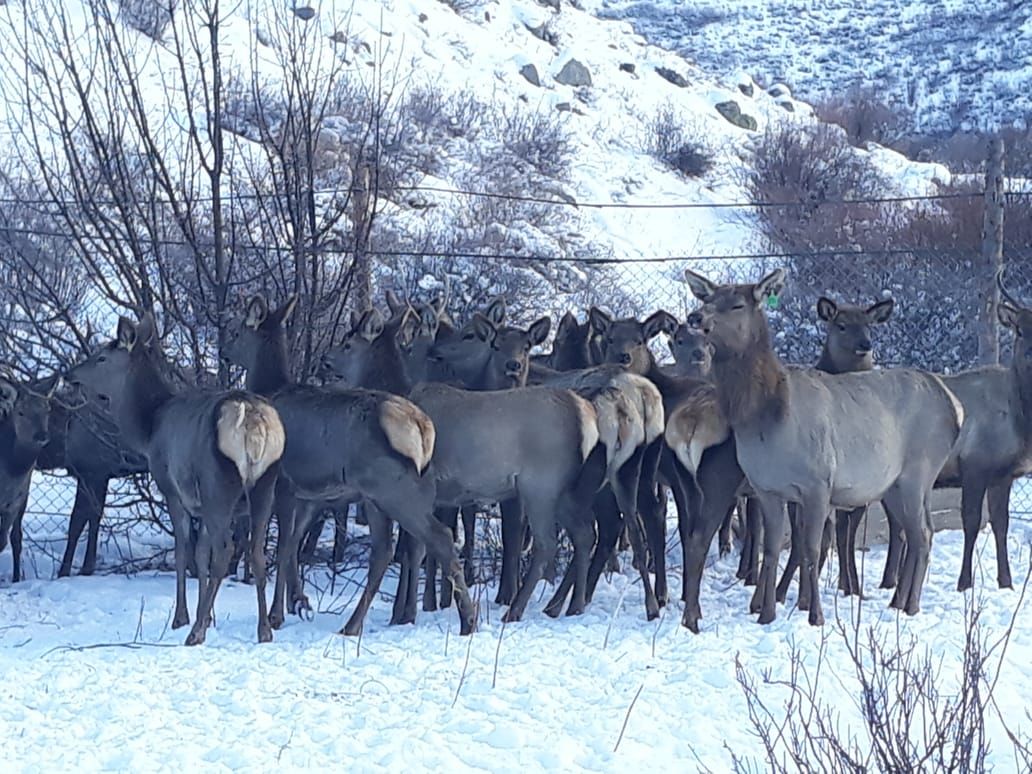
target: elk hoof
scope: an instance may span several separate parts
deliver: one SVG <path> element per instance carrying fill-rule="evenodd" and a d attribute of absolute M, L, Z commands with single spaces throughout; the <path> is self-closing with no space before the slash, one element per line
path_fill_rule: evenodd
<path fill-rule="evenodd" d="M 258 643 L 267 643 L 273 641 L 273 635 L 271 625 L 259 625 L 258 630 Z"/>
<path fill-rule="evenodd" d="M 190 623 L 189 614 L 185 612 L 177 612 L 174 617 L 171 626 L 173 630 L 180 628 Z"/>
<path fill-rule="evenodd" d="M 494 600 L 496 605 L 505 606 L 511 605 L 515 595 L 510 591 L 504 591 L 500 588 Z"/>
<path fill-rule="evenodd" d="M 507 624 L 512 623 L 518 622 L 521 620 L 522 614 L 516 611 L 510 607 L 507 611 L 502 618 L 502 622 Z"/>
<path fill-rule="evenodd" d="M 397 616 L 391 616 L 390 625 L 400 625 L 415 624 L 415 613 L 403 613 Z"/>
<path fill-rule="evenodd" d="M 758 624 L 765 625 L 772 623 L 776 618 L 776 612 L 773 610 L 761 610 L 758 620 Z"/>
<path fill-rule="evenodd" d="M 966 578 L 962 578 L 958 582 L 957 587 L 957 591 L 960 592 L 967 591 L 973 587 L 972 581 L 970 577 Z"/>
<path fill-rule="evenodd" d="M 310 622 L 314 620 L 315 615 L 313 610 L 307 597 L 302 596 L 294 601 L 292 608 L 294 614 L 303 620 Z"/>
<path fill-rule="evenodd" d="M 565 600 L 556 601 L 554 601 L 544 608 L 544 613 L 551 618 L 555 619 L 559 617 L 562 609 L 562 605 Z"/>
<path fill-rule="evenodd" d="M 808 620 L 811 626 L 823 626 L 825 621 L 823 613 L 813 609 L 810 609 Z"/>
<path fill-rule="evenodd" d="M 337 633 L 343 636 L 353 637 L 361 634 L 362 628 L 362 623 L 355 623 L 349 622 Z"/>
<path fill-rule="evenodd" d="M 199 628 L 196 628 L 190 632 L 185 642 L 186 646 L 193 646 L 203 644 L 205 640 L 205 630 L 203 626 Z"/>
<path fill-rule="evenodd" d="M 698 618 L 696 615 L 689 614 L 687 610 L 682 617 L 682 625 L 694 634 L 699 634 L 700 630 Z"/>
<path fill-rule="evenodd" d="M 438 605 L 436 596 L 431 594 L 431 595 L 424 596 L 422 606 L 423 612 L 434 612 L 438 610 Z"/>
<path fill-rule="evenodd" d="M 269 613 L 269 622 L 272 629 L 278 630 L 282 627 L 284 622 L 284 618 L 282 614 L 278 613 Z"/>
<path fill-rule="evenodd" d="M 576 603 L 571 601 L 570 605 L 568 607 L 566 612 L 566 616 L 577 616 L 582 615 L 585 611 L 585 605 L 581 603 Z"/>

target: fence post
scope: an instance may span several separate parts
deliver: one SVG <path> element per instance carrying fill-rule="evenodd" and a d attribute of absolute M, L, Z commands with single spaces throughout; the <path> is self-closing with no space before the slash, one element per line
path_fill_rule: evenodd
<path fill-rule="evenodd" d="M 1001 137 L 989 141 L 989 156 L 986 171 L 984 201 L 984 215 L 982 235 L 982 258 L 979 275 L 981 282 L 981 304 L 978 325 L 979 338 L 978 347 L 979 362 L 983 365 L 990 365 L 999 363 L 999 352 L 997 308 L 999 301 L 999 293 L 995 281 L 995 276 L 1003 261 L 1004 189 L 1004 145 Z"/>

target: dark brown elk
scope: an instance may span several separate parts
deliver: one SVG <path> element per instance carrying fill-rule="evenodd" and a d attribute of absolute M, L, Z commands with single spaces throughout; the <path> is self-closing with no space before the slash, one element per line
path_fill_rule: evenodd
<path fill-rule="evenodd" d="M 177 582 L 176 607 L 172 625 L 175 629 L 190 622 L 186 604 L 186 575 L 191 516 L 201 523 L 194 546 L 198 579 L 198 598 L 195 622 L 186 641 L 189 646 L 204 642 L 217 591 L 228 570 L 234 547 L 235 514 L 246 509 L 250 520 L 250 555 L 258 601 L 258 640 L 264 643 L 272 638 L 265 595 L 265 565 L 264 544 L 278 469 L 285 442 L 284 428 L 275 409 L 264 399 L 243 391 L 206 392 L 192 389 L 176 395 L 165 380 L 166 369 L 158 345 L 153 318 L 147 313 L 137 325 L 123 317 L 118 324 L 117 337 L 71 370 L 67 380 L 83 389 L 87 398 L 104 408 L 118 425 L 119 433 L 129 447 L 147 458 L 149 469 L 168 506 L 174 526 Z"/>
<path fill-rule="evenodd" d="M 872 370 L 874 366 L 872 335 L 873 327 L 889 321 L 895 303 L 891 298 L 868 306 L 840 305 L 828 298 L 822 296 L 817 303 L 818 317 L 825 323 L 825 339 L 820 357 L 815 367 L 824 373 L 837 374 Z M 861 594 L 861 587 L 856 562 L 855 540 L 858 527 L 868 508 L 864 507 L 838 511 L 835 520 L 839 566 L 838 588 L 846 595 Z M 777 588 L 777 600 L 784 601 L 793 576 L 798 568 L 801 549 L 800 542 L 793 537 L 792 546 L 784 572 Z M 890 531 L 889 565 L 896 565 L 901 547 L 901 538 L 894 526 Z M 808 608 L 811 591 L 804 585 L 800 588 L 799 607 L 804 610 Z M 794 507 L 790 506 L 790 518 L 794 522 Z M 821 565 L 827 550 L 822 546 Z"/>
<path fill-rule="evenodd" d="M 811 588 L 817 590 L 817 568 L 824 524 L 833 507 L 853 508 L 878 500 L 888 503 L 906 533 L 907 547 L 902 576 L 890 605 L 911 614 L 917 613 L 930 550 L 931 532 L 928 502 L 931 488 L 958 438 L 963 417 L 962 405 L 937 376 L 912 369 L 897 369 L 830 376 L 814 370 L 786 368 L 772 350 L 763 304 L 784 286 L 785 270 L 777 269 L 755 284 L 719 286 L 691 271 L 684 272 L 688 285 L 703 305 L 688 321 L 704 329 L 714 347 L 714 378 L 723 411 L 734 434 L 738 460 L 760 502 L 764 519 L 764 557 L 755 597 L 762 624 L 775 618 L 775 577 L 784 529 L 784 503 L 798 502 L 805 549 L 801 563 Z M 812 625 L 823 624 L 820 596 L 814 593 L 808 617 Z"/>
<path fill-rule="evenodd" d="M 12 582 L 21 581 L 22 521 L 26 507 L 31 477 L 40 451 L 47 442 L 51 398 L 60 379 L 57 375 L 32 385 L 22 384 L 0 372 L 0 553 L 10 541 L 13 560 Z"/>
<path fill-rule="evenodd" d="M 982 523 L 982 506 L 987 494 L 989 515 L 997 553 L 997 580 L 1000 588 L 1013 586 L 1007 547 L 1010 490 L 1014 478 L 1032 472 L 1032 319 L 1032 311 L 1012 297 L 1005 288 L 1001 271 L 996 278 L 1003 297 L 997 309 L 1000 322 L 1015 334 L 1012 363 L 1010 367 L 991 366 L 942 377 L 947 386 L 958 396 L 965 410 L 965 423 L 955 451 L 941 473 L 937 486 L 962 488 L 962 516 L 964 532 L 964 553 L 957 588 L 962 591 L 972 587 L 972 559 L 975 541 Z"/>
<path fill-rule="evenodd" d="M 591 404 L 567 390 L 538 387 L 505 390 L 524 376 L 532 342 L 547 334 L 547 327 L 540 321 L 532 334 L 493 339 L 494 325 L 485 317 L 474 317 L 474 322 L 434 345 L 432 357 L 454 367 L 455 374 L 481 389 L 469 390 L 433 383 L 415 384 L 408 393 L 412 400 L 430 415 L 439 431 L 432 465 L 437 482 L 437 505 L 455 507 L 471 503 L 517 502 L 525 512 L 535 541 L 531 563 L 511 602 L 505 621 L 519 621 L 535 587 L 554 558 L 557 547 L 557 522 L 567 529 L 573 542 L 576 579 L 567 614 L 578 614 L 584 610 L 588 558 L 593 540 L 592 525 L 577 500 L 579 474 L 598 441 L 597 417 Z M 345 379 L 378 380 L 386 377 L 375 372 L 385 367 L 404 374 L 398 343 L 386 334 L 371 342 L 347 341 L 326 356 L 326 366 Z M 466 335 L 489 337 L 502 354 L 499 368 L 451 348 Z M 502 586 L 516 587 L 517 564 L 508 562 L 503 568 Z M 407 595 L 415 595 L 414 570 L 409 570 Z M 509 540 L 519 540 L 520 521 L 514 518 L 517 528 Z M 407 560 L 410 568 L 418 566 L 414 557 Z M 503 513 L 503 531 L 508 527 Z"/>
<path fill-rule="evenodd" d="M 292 299 L 271 314 L 263 297 L 255 296 L 248 301 L 244 317 L 230 326 L 225 355 L 247 369 L 249 388 L 268 395 L 282 418 L 288 436 L 281 471 L 299 505 L 294 523 L 284 526 L 273 607 L 275 622 L 281 622 L 289 581 L 293 609 L 306 608 L 297 561 L 299 543 L 321 502 L 330 499 L 363 500 L 371 506 L 368 513 L 372 544 L 368 581 L 358 605 L 341 632 L 350 635 L 360 634 L 365 615 L 379 589 L 391 557 L 391 519 L 424 544 L 446 570 L 455 591 L 462 635 L 471 633 L 475 626 L 475 612 L 449 532 L 432 514 L 436 490 L 430 462 L 437 439 L 433 421 L 412 402 L 384 391 L 328 389 L 293 385 L 290 379 L 285 325 L 296 301 Z M 395 605 L 393 623 L 414 622 L 415 601 L 403 608 Z"/>

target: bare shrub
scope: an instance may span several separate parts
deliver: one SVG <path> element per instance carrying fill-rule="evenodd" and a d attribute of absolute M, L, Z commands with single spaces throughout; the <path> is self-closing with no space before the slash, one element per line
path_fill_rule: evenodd
<path fill-rule="evenodd" d="M 912 636 L 908 638 L 871 627 L 862 633 L 858 619 L 852 624 L 839 620 L 835 634 L 823 638 L 815 666 L 808 668 L 798 647 L 793 648 L 787 676 L 765 671 L 760 685 L 736 656 L 736 676 L 747 702 L 750 725 L 763 750 L 765 766 L 776 772 L 815 771 L 868 772 L 985 771 L 989 749 L 985 718 L 996 714 L 1012 741 L 1015 757 L 1027 771 L 1032 761 L 1024 733 L 1010 728 L 993 695 L 1029 576 L 1008 627 L 995 641 L 981 622 L 982 607 L 970 604 L 965 608 L 965 634 L 959 671 L 944 670 L 942 659 Z M 845 648 L 854 671 L 851 684 L 843 674 L 835 683 L 836 694 L 845 686 L 859 712 L 859 724 L 852 722 L 821 697 L 827 679 L 825 663 L 831 638 L 836 636 Z M 754 771 L 756 765 L 734 751 L 730 751 L 735 772 Z M 762 686 L 776 687 L 788 699 L 775 705 Z M 950 677 L 960 674 L 956 685 Z"/>
<path fill-rule="evenodd" d="M 457 14 L 465 16 L 470 14 L 478 9 L 482 4 L 484 0 L 439 0 L 443 4 L 449 7 Z"/>
<path fill-rule="evenodd" d="M 704 143 L 699 137 L 695 127 L 686 125 L 682 116 L 671 105 L 666 105 L 656 113 L 646 127 L 643 142 L 643 150 L 666 166 L 688 177 L 702 177 L 713 167 L 713 157 Z"/>
<path fill-rule="evenodd" d="M 531 111 L 502 107 L 495 113 L 495 130 L 500 141 L 516 161 L 522 162 L 541 175 L 552 178 L 564 178 L 569 170 L 574 155 L 574 146 L 563 115 L 557 111 Z M 514 171 L 521 172 L 518 165 Z"/>
<path fill-rule="evenodd" d="M 171 22 L 179 0 L 118 0 L 119 10 L 119 17 L 128 25 L 156 41 L 160 41 L 166 29 Z"/>
<path fill-rule="evenodd" d="M 887 146 L 894 147 L 906 133 L 912 122 L 906 112 L 885 102 L 875 88 L 855 86 L 841 96 L 827 95 L 813 106 L 820 121 L 836 124 L 844 129 L 850 143 L 861 147 L 871 141 Z"/>

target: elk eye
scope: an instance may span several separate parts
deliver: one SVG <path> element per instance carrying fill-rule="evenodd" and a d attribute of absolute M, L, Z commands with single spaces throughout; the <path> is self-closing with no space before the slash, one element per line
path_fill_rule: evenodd
<path fill-rule="evenodd" d="M 745 304 L 743 303 L 738 303 L 740 304 L 735 304 L 732 308 L 732 310 L 737 311 L 745 309 Z"/>
<path fill-rule="evenodd" d="M 469 332 L 470 333 L 465 333 L 462 337 L 463 340 L 471 340 L 475 338 L 475 336 L 473 333 Z"/>
<path fill-rule="evenodd" d="M 343 346 L 344 351 L 349 351 L 353 347 L 352 346 L 351 342 L 346 342 Z"/>
<path fill-rule="evenodd" d="M 107 357 L 102 355 L 97 358 L 97 362 L 99 363 L 103 363 L 107 361 Z"/>
<path fill-rule="evenodd" d="M 846 326 L 843 324 L 837 324 L 837 327 L 839 331 L 844 332 L 846 331 Z"/>

